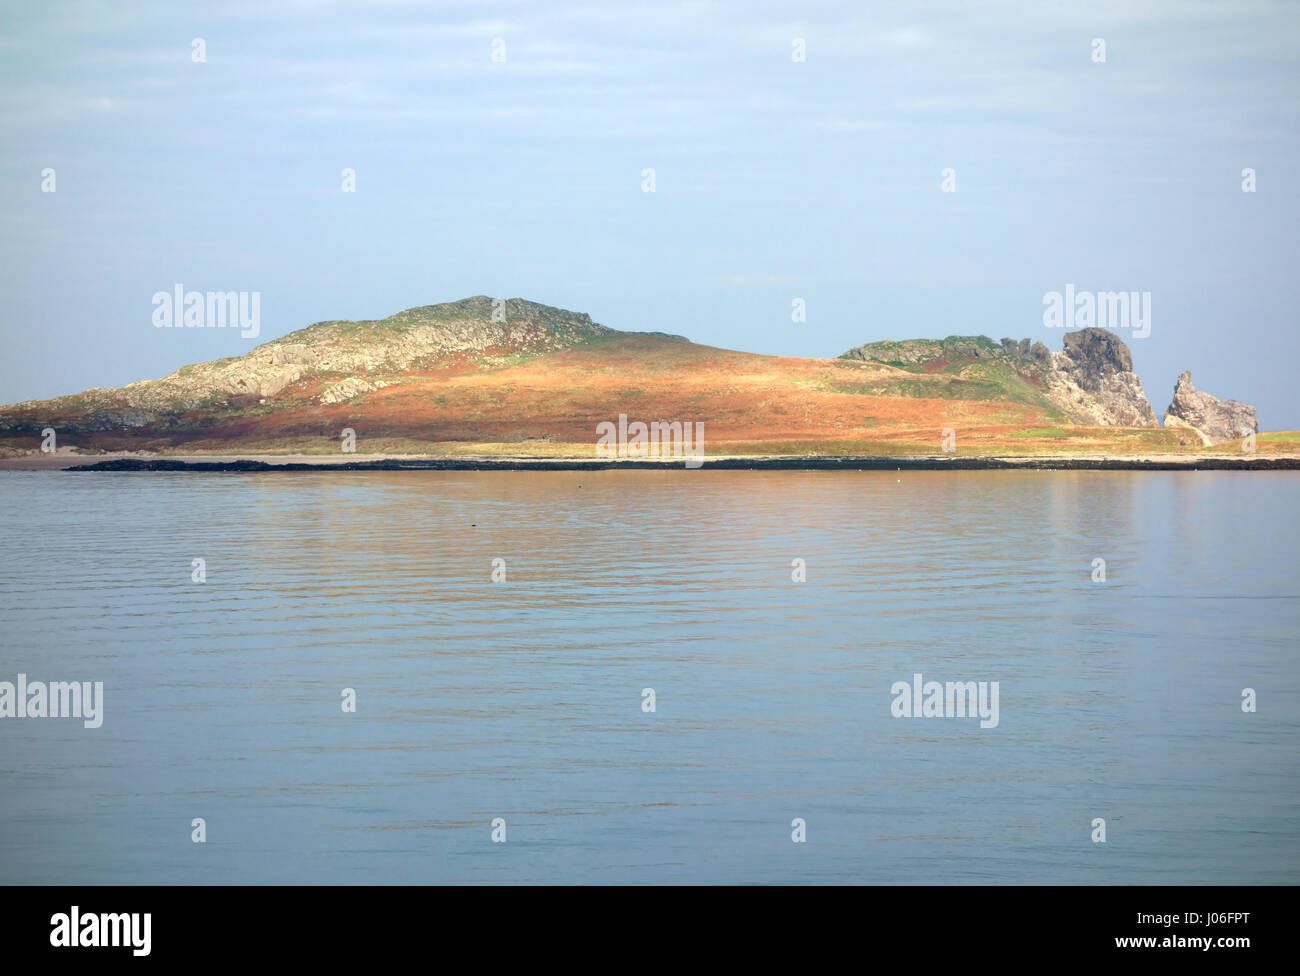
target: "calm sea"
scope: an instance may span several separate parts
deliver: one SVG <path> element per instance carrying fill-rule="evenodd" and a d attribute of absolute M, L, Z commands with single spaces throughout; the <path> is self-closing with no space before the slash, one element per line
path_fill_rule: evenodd
<path fill-rule="evenodd" d="M 0 883 L 460 882 L 1293 883 L 1300 881 L 1300 575 L 1294 473 L 929 472 L 698 471 L 543 473 L 424 472 L 223 474 L 0 472 L 0 681 L 103 681 L 103 726 L 91 730 L 73 718 L 0 718 Z M 999 682 L 998 726 L 967 718 L 894 718 L 892 685 L 922 680 Z M 194 818 L 205 820 L 206 843 L 192 842 Z M 192 582 L 193 559 L 205 560 L 206 582 Z M 1242 711 L 1245 688 L 1255 689 L 1257 711 Z M 506 842 L 493 843 L 494 819 L 505 820 Z M 1093 842 L 1095 819 L 1105 819 L 1106 843 Z M 356 712 L 342 710 L 344 688 L 355 691 Z"/>

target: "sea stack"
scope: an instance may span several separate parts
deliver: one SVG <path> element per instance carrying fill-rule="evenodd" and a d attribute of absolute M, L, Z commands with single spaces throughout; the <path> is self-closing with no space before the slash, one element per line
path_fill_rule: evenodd
<path fill-rule="evenodd" d="M 1232 400 L 1221 400 L 1208 393 L 1196 389 L 1192 384 L 1190 371 L 1184 371 L 1178 378 L 1173 398 L 1164 418 L 1164 426 L 1190 428 L 1199 434 L 1205 446 L 1236 440 L 1258 432 L 1259 427 L 1255 408 L 1248 404 Z"/>

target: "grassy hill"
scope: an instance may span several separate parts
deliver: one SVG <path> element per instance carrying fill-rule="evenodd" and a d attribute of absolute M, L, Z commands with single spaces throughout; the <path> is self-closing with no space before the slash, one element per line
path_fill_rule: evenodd
<path fill-rule="evenodd" d="M 1199 442 L 1189 430 L 1079 425 L 1049 395 L 1045 379 L 1051 366 L 1039 353 L 979 336 L 870 344 L 834 360 L 774 357 L 702 346 L 666 333 L 623 333 L 593 323 L 589 317 L 513 298 L 504 306 L 504 322 L 493 322 L 491 299 L 481 296 L 455 303 L 411 309 L 380 321 L 319 323 L 258 347 L 245 356 L 189 366 L 157 381 L 0 408 L 0 451 L 35 450 L 46 425 L 58 431 L 60 445 L 90 450 L 177 453 L 337 454 L 340 430 L 352 428 L 361 453 L 593 456 L 597 425 L 626 414 L 631 420 L 703 422 L 708 454 L 938 454 L 943 430 L 955 431 L 957 455 L 1074 453 L 1156 453 L 1197 451 Z M 1259 450 L 1296 450 L 1294 441 L 1260 436 Z"/>

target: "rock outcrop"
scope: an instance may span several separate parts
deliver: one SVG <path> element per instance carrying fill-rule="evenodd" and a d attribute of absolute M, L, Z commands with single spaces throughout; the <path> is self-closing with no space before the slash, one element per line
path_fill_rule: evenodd
<path fill-rule="evenodd" d="M 1113 333 L 1103 328 L 1087 328 L 1065 333 L 1063 350 L 1051 354 L 1050 367 L 1045 378 L 1051 398 L 1077 422 L 1105 426 L 1158 427 L 1158 421 L 1145 395 L 1139 378 L 1132 368 L 1131 354 L 1126 344 Z"/>
<path fill-rule="evenodd" d="M 864 344 L 845 353 L 842 358 L 876 362 L 912 370 L 931 370 L 965 362 L 1002 363 L 1044 391 L 1045 399 L 1076 423 L 1097 426 L 1159 427 L 1159 422 L 1144 393 L 1127 345 L 1111 331 L 1100 328 L 1088 328 L 1065 333 L 1063 350 L 1052 352 L 1042 342 L 1004 338 L 997 342 L 983 336 L 951 336 L 942 340 L 887 341 Z"/>
<path fill-rule="evenodd" d="M 1184 371 L 1178 378 L 1173 398 L 1164 418 L 1164 426 L 1190 428 L 1200 435 L 1205 446 L 1236 440 L 1259 430 L 1255 407 L 1233 400 L 1220 400 L 1212 395 L 1196 389 L 1192 384 L 1190 371 Z"/>
<path fill-rule="evenodd" d="M 318 401 L 325 405 L 350 401 L 366 393 L 392 384 L 386 381 L 376 381 L 372 382 L 359 379 L 355 377 L 350 377 L 327 387 L 318 396 Z"/>

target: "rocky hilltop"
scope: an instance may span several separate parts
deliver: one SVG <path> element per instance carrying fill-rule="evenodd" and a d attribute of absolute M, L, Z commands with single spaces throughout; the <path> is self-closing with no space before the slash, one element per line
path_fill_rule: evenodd
<path fill-rule="evenodd" d="M 323 381 L 314 399 L 326 404 L 346 401 L 401 380 L 401 374 L 433 368 L 459 358 L 469 358 L 481 365 L 499 365 L 513 356 L 550 353 L 614 331 L 594 323 L 588 316 L 516 298 L 503 301 L 494 314 L 493 298 L 477 296 L 454 302 L 408 309 L 381 320 L 320 322 L 257 347 L 243 356 L 187 366 L 161 379 L 136 382 L 121 388 L 93 389 L 73 397 L 15 404 L 14 412 L 44 406 L 59 414 L 72 407 L 81 418 L 81 428 L 105 430 L 146 426 L 172 415 L 198 410 L 260 403 L 277 397 L 303 381 Z"/>
<path fill-rule="evenodd" d="M 1192 384 L 1190 371 L 1184 371 L 1178 378 L 1173 398 L 1164 418 L 1164 426 L 1191 428 L 1200 436 L 1204 445 L 1213 445 L 1242 438 L 1259 430 L 1255 407 L 1233 400 L 1220 400 L 1212 395 L 1196 389 Z"/>
<path fill-rule="evenodd" d="M 876 342 L 857 347 L 843 354 L 843 358 L 931 370 L 978 359 L 1005 365 L 1042 390 L 1046 399 L 1076 423 L 1100 426 L 1158 427 L 1158 421 L 1132 368 L 1131 354 L 1125 343 L 1107 329 L 1089 328 L 1064 334 L 1064 349 L 1053 352 L 1040 342 L 1003 338 L 999 344 L 984 336 L 968 337 L 954 336 L 947 339 Z"/>

